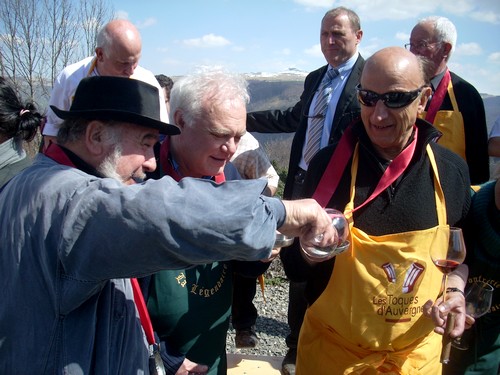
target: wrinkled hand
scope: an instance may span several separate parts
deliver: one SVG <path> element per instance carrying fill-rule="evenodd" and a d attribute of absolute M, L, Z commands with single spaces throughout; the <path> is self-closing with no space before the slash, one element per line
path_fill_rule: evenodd
<path fill-rule="evenodd" d="M 435 302 L 430 300 L 425 303 L 423 312 L 425 316 L 431 318 L 435 326 L 434 331 L 435 332 L 442 335 L 444 334 L 448 315 L 451 311 L 455 316 L 455 323 L 449 337 L 455 338 L 461 336 L 465 328 L 466 317 L 465 310 L 465 297 L 460 293 L 455 292 L 453 293 L 447 293 L 445 302 L 441 296 Z"/>
<path fill-rule="evenodd" d="M 176 373 L 176 375 L 203 375 L 207 374 L 209 368 L 205 365 L 195 363 L 186 358 L 182 364 L 179 368 Z"/>
<path fill-rule="evenodd" d="M 301 199 L 303 200 L 283 201 L 286 211 L 286 216 L 285 223 L 278 229 L 282 233 L 289 236 L 300 237 L 305 243 L 309 242 L 313 243 L 315 236 L 322 235 L 322 240 L 316 244 L 323 247 L 329 246 L 335 243 L 337 238 L 335 229 L 331 224 L 331 219 L 320 205 L 313 199 Z"/>

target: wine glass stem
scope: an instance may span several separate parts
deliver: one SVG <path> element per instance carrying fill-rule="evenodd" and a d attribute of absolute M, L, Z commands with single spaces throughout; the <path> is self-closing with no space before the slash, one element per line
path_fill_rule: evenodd
<path fill-rule="evenodd" d="M 439 295 L 441 295 L 443 298 L 443 302 L 446 298 L 446 294 L 447 280 L 447 275 L 445 274 L 443 274 L 441 286 L 441 289 Z"/>

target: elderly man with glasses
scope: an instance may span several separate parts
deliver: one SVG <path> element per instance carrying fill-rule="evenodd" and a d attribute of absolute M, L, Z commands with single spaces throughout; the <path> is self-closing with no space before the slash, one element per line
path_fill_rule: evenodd
<path fill-rule="evenodd" d="M 455 315 L 455 323 L 450 319 L 451 332 L 445 337 L 458 337 L 464 328 L 465 302 L 463 293 L 468 268 L 463 264 L 449 275 L 445 298 L 439 296 L 442 274 L 431 260 L 428 249 L 439 246 L 447 250 L 449 226 L 463 226 L 470 205 L 469 178 L 466 164 L 459 156 L 432 141 L 440 134 L 432 125 L 417 117 L 424 109 L 431 91 L 426 83 L 424 60 L 399 47 L 390 47 L 377 52 L 366 60 L 357 91 L 362 117 L 347 128 L 338 145 L 322 149 L 312 160 L 304 184 L 304 196 L 315 198 L 321 205 L 343 211 L 350 224 L 350 250 L 327 260 L 304 254 L 303 250 L 294 244 L 287 251 L 290 264 L 288 276 L 295 281 L 306 281 L 309 304 L 300 333 L 296 373 L 305 374 L 386 373 L 397 374 L 441 374 L 440 354 L 442 346 L 442 336 L 449 312 Z"/>
<path fill-rule="evenodd" d="M 426 110 L 420 115 L 432 124 L 443 134 L 437 142 L 460 155 L 468 164 L 472 184 L 480 184 L 489 180 L 489 161 L 487 143 L 487 128 L 483 101 L 477 90 L 469 83 L 454 73 L 450 71 L 447 65 L 450 57 L 456 46 L 457 34 L 456 28 L 450 20 L 444 17 L 432 16 L 419 21 L 412 30 L 409 43 L 404 46 L 413 53 L 428 59 L 432 62 L 429 71 L 433 93 Z"/>

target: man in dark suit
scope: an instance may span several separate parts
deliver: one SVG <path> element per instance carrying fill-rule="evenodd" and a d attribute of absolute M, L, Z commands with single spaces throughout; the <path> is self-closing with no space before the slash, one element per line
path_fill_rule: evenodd
<path fill-rule="evenodd" d="M 471 183 L 475 185 L 483 183 L 489 180 L 488 134 L 483 100 L 477 90 L 471 84 L 449 70 L 447 64 L 456 44 L 457 36 L 456 28 L 450 20 L 444 17 L 433 16 L 420 20 L 411 31 L 410 42 L 404 46 L 415 54 L 425 57 L 431 61 L 432 71 L 429 72 L 433 93 L 423 117 L 435 126 L 443 135 L 439 138 L 438 143 L 460 155 L 468 164 Z"/>
<path fill-rule="evenodd" d="M 274 110 L 249 113 L 247 117 L 247 130 L 253 132 L 296 132 L 292 144 L 288 173 L 283 196 L 294 200 L 301 196 L 303 182 L 308 166 L 308 162 L 319 149 L 338 142 L 344 130 L 353 120 L 359 116 L 360 110 L 355 88 L 358 83 L 365 60 L 359 55 L 358 46 L 362 39 L 363 34 L 357 14 L 351 10 L 343 7 L 338 7 L 328 11 L 322 19 L 320 33 L 321 50 L 328 64 L 310 73 L 305 79 L 304 90 L 297 104 L 285 111 Z M 288 316 L 288 323 L 291 331 L 286 340 L 289 350 L 283 361 L 282 370 L 285 375 L 295 373 L 295 364 L 298 336 L 307 304 L 304 295 L 305 283 L 290 282 Z M 327 103 L 321 107 L 322 100 Z"/>

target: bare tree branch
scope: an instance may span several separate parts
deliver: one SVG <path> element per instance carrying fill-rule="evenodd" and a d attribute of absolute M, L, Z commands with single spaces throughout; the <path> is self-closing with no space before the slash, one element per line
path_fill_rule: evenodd
<path fill-rule="evenodd" d="M 77 2 L 70 0 L 1 0 L 0 5 L 0 68 L 2 76 L 10 78 L 14 86 L 19 93 L 35 103 L 46 103 L 55 80 L 60 71 L 68 65 L 94 53 L 96 37 L 99 29 L 112 18 L 113 12 L 108 0 L 84 0 Z"/>

